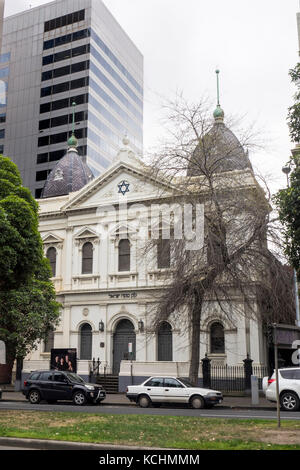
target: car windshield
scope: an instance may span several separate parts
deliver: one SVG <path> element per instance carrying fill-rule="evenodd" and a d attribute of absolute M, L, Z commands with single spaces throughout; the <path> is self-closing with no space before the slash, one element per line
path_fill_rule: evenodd
<path fill-rule="evenodd" d="M 84 383 L 84 381 L 81 377 L 74 373 L 66 373 L 66 374 L 68 378 L 71 382 L 76 383 L 81 382 L 79 383 Z"/>
<path fill-rule="evenodd" d="M 190 379 L 184 378 L 179 378 L 179 379 L 185 386 L 191 388 L 189 387 L 194 387 L 192 388 L 196 387 L 196 386 L 192 384 L 189 380 Z"/>

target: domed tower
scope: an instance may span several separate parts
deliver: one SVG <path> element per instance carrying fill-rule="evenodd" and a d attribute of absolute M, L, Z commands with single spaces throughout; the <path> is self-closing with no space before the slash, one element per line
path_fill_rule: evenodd
<path fill-rule="evenodd" d="M 248 157 L 248 153 L 244 151 L 242 145 L 234 134 L 224 123 L 224 118 L 225 114 L 220 105 L 219 98 L 219 70 L 216 70 L 217 78 L 217 87 L 218 93 L 217 106 L 213 114 L 214 119 L 214 123 L 212 127 L 197 146 L 194 151 L 187 170 L 187 176 L 196 176 L 203 175 L 226 172 L 236 170 L 242 170 L 247 168 L 252 169 L 251 163 Z"/>
<path fill-rule="evenodd" d="M 73 125 L 72 134 L 68 141 L 68 149 L 66 154 L 54 167 L 48 176 L 42 192 L 42 198 L 48 198 L 66 195 L 81 189 L 95 177 L 92 172 L 81 156 L 79 155 L 77 150 L 78 142 L 76 138 L 74 129 L 75 125 L 74 119 L 75 107 L 75 103 L 73 103 Z"/>

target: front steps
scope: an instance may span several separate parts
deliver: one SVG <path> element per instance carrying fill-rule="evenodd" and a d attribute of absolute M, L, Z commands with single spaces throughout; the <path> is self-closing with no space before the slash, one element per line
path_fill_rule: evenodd
<path fill-rule="evenodd" d="M 119 391 L 119 379 L 118 375 L 108 375 L 102 376 L 98 375 L 96 378 L 96 383 L 101 385 L 105 390 L 107 394 L 118 393 Z"/>

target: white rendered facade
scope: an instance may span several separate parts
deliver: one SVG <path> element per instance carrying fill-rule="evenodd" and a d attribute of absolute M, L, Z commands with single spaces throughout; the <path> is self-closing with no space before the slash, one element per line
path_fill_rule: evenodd
<path fill-rule="evenodd" d="M 48 173 L 65 152 L 65 143 L 71 131 L 72 123 L 72 101 L 76 102 L 75 133 L 79 143 L 79 153 L 83 156 L 88 155 L 87 162 L 96 176 L 108 167 L 120 146 L 123 136 L 127 134 L 137 152 L 142 152 L 143 134 L 143 56 L 107 9 L 101 0 L 57 0 L 4 19 L 2 49 L 0 59 L 0 151 L 11 158 L 18 166 L 25 186 L 29 187 L 35 196 L 39 198 Z"/>
<path fill-rule="evenodd" d="M 121 321 L 128 320 L 132 325 L 136 342 L 134 367 L 140 376 L 164 373 L 188 375 L 188 364 L 190 357 L 190 344 L 188 330 L 171 318 L 169 322 L 172 333 L 172 357 L 165 361 L 158 361 L 158 337 L 151 327 L 152 311 L 157 293 L 161 291 L 171 273 L 170 269 L 158 269 L 156 252 L 143 253 L 144 241 L 139 238 L 143 225 L 141 216 L 143 208 L 176 194 L 176 187 L 150 177 L 147 170 L 127 144 L 119 152 L 111 166 L 101 175 L 78 192 L 65 196 L 40 200 L 40 231 L 44 244 L 46 254 L 50 248 L 55 248 L 57 255 L 54 281 L 58 299 L 62 304 L 61 322 L 54 335 L 54 348 L 76 348 L 78 355 L 78 372 L 84 376 L 88 375 L 89 359 L 81 359 L 81 327 L 87 324 L 91 327 L 91 345 L 90 360 L 100 358 L 101 372 L 118 373 L 115 369 L 116 334 Z M 266 349 L 262 332 L 257 322 L 247 318 L 242 296 L 234 294 L 231 303 L 231 319 L 223 314 L 218 303 L 212 299 L 205 303 L 201 326 L 200 359 L 207 354 L 215 364 L 242 365 L 248 353 L 255 365 L 266 365 Z M 24 362 L 24 372 L 49 367 L 50 353 L 44 351 L 44 345 L 40 344 L 37 351 L 33 352 Z M 225 348 L 222 354 L 211 353 L 210 334 L 211 325 L 216 322 L 221 323 L 224 329 Z M 118 245 L 123 236 L 130 240 L 130 271 L 120 271 L 118 265 Z M 83 246 L 87 243 L 93 243 L 93 257 L 91 273 L 82 275 Z M 251 170 L 243 170 L 244 185 L 257 185 Z M 123 180 L 128 184 L 128 190 L 124 195 L 118 191 Z M 128 211 L 122 206 L 116 220 L 114 206 L 124 204 L 126 200 Z M 128 375 L 128 362 L 123 362 L 120 372 Z M 104 331 L 100 331 L 99 323 L 102 322 Z M 144 206 L 132 206 L 133 202 Z M 139 327 L 142 320 L 143 328 Z"/>

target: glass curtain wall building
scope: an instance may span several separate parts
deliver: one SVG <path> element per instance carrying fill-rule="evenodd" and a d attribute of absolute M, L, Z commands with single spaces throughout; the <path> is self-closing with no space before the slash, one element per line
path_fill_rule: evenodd
<path fill-rule="evenodd" d="M 134 151 L 142 154 L 143 140 L 143 56 L 105 6 L 101 0 L 57 0 L 47 4 L 4 19 L 3 32 L 3 44 L 0 59 L 0 151 L 11 157 L 20 169 L 24 185 L 28 186 L 36 197 L 40 197 L 45 180 L 56 162 L 66 153 L 67 141 L 72 129 L 72 102 L 76 103 L 75 134 L 79 142 L 78 150 L 96 176 L 109 166 L 121 145 L 124 135 L 128 136 Z"/>

